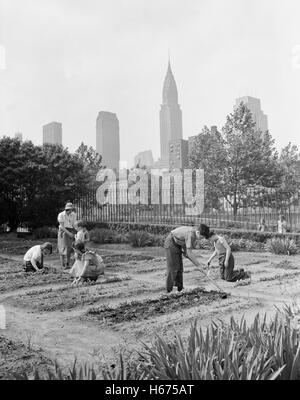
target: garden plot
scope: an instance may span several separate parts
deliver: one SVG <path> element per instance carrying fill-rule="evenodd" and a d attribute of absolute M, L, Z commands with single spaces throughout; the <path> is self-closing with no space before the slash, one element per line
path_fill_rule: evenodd
<path fill-rule="evenodd" d="M 120 323 L 129 321 L 146 319 L 160 314 L 164 314 L 195 306 L 195 304 L 199 305 L 204 304 L 209 304 L 217 300 L 228 297 L 226 294 L 218 292 L 207 292 L 203 289 L 199 288 L 187 292 L 169 295 L 164 295 L 157 299 L 153 299 L 141 301 L 126 302 L 121 304 L 114 308 L 105 305 L 97 308 L 91 308 L 87 313 L 87 315 L 103 322 Z"/>
<path fill-rule="evenodd" d="M 32 374 L 36 367 L 41 373 L 45 372 L 53 366 L 49 359 L 48 359 L 43 355 L 42 351 L 35 350 L 31 348 L 30 344 L 25 345 L 21 342 L 12 341 L 0 335 L 0 380 L 6 379 L 10 379 L 14 375 L 25 374 L 23 373 Z"/>
<path fill-rule="evenodd" d="M 20 300 L 19 296 L 12 296 L 6 299 L 9 304 L 19 307 L 30 309 L 41 312 L 58 311 L 64 311 L 87 306 L 97 303 L 105 303 L 124 298 L 163 291 L 163 287 L 159 287 L 153 288 L 153 285 L 142 281 L 131 281 L 130 275 L 116 276 L 108 276 L 99 279 L 96 283 L 86 284 L 76 287 L 68 285 L 63 287 L 29 291 Z"/>
<path fill-rule="evenodd" d="M 103 245 L 96 250 L 102 256 L 107 267 L 105 274 L 94 284 L 87 284 L 77 287 L 70 286 L 72 279 L 69 274 L 56 268 L 57 258 L 51 256 L 45 261 L 52 266 L 47 274 L 24 274 L 21 269 L 21 262 L 12 260 L 9 255 L 0 260 L 0 302 L 8 309 L 8 324 L 4 334 L 9 339 L 26 341 L 24 330 L 34 333 L 34 343 L 61 360 L 72 361 L 73 352 L 83 357 L 87 354 L 92 354 L 98 345 L 106 356 L 112 356 L 112 347 L 125 342 L 128 349 L 136 349 L 140 340 L 150 342 L 154 334 L 160 332 L 167 338 L 175 331 L 184 335 L 188 334 L 191 322 L 197 321 L 203 326 L 207 326 L 212 320 L 229 319 L 231 315 L 253 318 L 257 312 L 264 312 L 282 304 L 288 299 L 300 292 L 300 275 L 297 269 L 300 264 L 300 256 L 287 257 L 268 254 L 235 252 L 236 268 L 244 268 L 252 272 L 252 282 L 244 287 L 219 280 L 219 264 L 215 259 L 209 276 L 227 292 L 231 294 L 227 299 L 222 299 L 214 287 L 189 260 L 184 259 L 184 292 L 178 294 L 175 287 L 172 295 L 165 295 L 165 285 L 166 263 L 162 255 L 163 249 L 152 248 L 142 249 L 132 249 L 128 246 L 119 246 Z M 200 249 L 197 254 L 203 256 L 202 263 L 206 262 L 212 252 Z M 284 293 L 282 281 L 290 285 Z M 12 254 L 11 258 L 22 258 L 17 254 Z"/>

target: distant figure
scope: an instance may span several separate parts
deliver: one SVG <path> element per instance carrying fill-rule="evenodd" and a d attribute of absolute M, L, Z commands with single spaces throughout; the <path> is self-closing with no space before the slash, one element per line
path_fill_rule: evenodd
<path fill-rule="evenodd" d="M 200 230 L 200 234 L 213 243 L 215 250 L 209 259 L 207 263 L 209 268 L 212 260 L 215 256 L 219 256 L 220 278 L 229 282 L 233 282 L 250 278 L 250 273 L 244 271 L 244 269 L 234 270 L 234 258 L 232 254 L 231 249 L 227 242 L 225 238 L 216 234 L 212 231 L 210 231 L 209 227 L 201 223 Z"/>
<path fill-rule="evenodd" d="M 24 268 L 25 272 L 37 272 L 43 269 L 44 265 L 43 266 L 43 261 L 44 255 L 48 254 L 52 254 L 52 244 L 48 242 L 44 243 L 44 244 L 31 247 L 26 253 L 23 259 L 24 261 Z"/>
<path fill-rule="evenodd" d="M 73 266 L 70 271 L 70 273 L 74 278 L 72 285 L 78 285 L 82 281 L 96 281 L 100 275 L 104 275 L 104 266 L 103 259 L 96 252 L 90 251 L 86 249 L 84 243 L 81 242 L 75 245 L 75 262 Z"/>
<path fill-rule="evenodd" d="M 263 232 L 267 231 L 266 230 L 266 226 L 264 218 L 263 220 L 262 218 L 258 226 L 258 231 Z"/>
<path fill-rule="evenodd" d="M 284 216 L 280 216 L 278 222 L 278 233 L 285 234 L 287 231 L 287 224 L 286 220 Z"/>
<path fill-rule="evenodd" d="M 80 221 L 77 222 L 77 226 L 78 230 L 77 234 L 75 236 L 75 245 L 81 242 L 85 244 L 90 241 L 90 237 L 89 233 L 87 229 L 87 225 L 85 221 L 80 220 Z"/>
<path fill-rule="evenodd" d="M 72 246 L 74 239 L 76 232 L 77 234 L 76 219 L 76 215 L 74 211 L 74 207 L 72 203 L 68 202 L 65 207 L 65 210 L 58 215 L 59 228 L 58 233 L 58 249 L 60 257 L 61 265 L 63 269 L 69 268 L 71 254 L 72 250 Z"/>

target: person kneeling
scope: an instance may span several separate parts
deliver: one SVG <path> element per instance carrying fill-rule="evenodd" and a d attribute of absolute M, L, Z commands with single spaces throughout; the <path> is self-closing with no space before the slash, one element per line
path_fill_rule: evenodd
<path fill-rule="evenodd" d="M 44 243 L 44 244 L 31 247 L 26 253 L 23 259 L 24 261 L 24 268 L 25 272 L 37 272 L 43 269 L 44 268 L 43 261 L 44 255 L 48 254 L 52 254 L 52 244 L 48 242 Z"/>
<path fill-rule="evenodd" d="M 104 275 L 104 266 L 103 259 L 96 252 L 90 251 L 86 249 L 84 243 L 81 242 L 76 244 L 74 248 L 75 252 L 75 262 L 73 266 L 70 271 L 70 273 L 74 278 L 72 285 L 77 285 L 81 282 L 96 281 L 100 275 Z"/>
<path fill-rule="evenodd" d="M 209 268 L 209 266 L 214 257 L 218 255 L 219 259 L 220 275 L 221 279 L 225 280 L 229 282 L 233 282 L 250 278 L 250 273 L 243 270 L 245 269 L 234 270 L 234 258 L 230 247 L 225 238 L 216 234 L 212 231 L 206 225 L 202 224 L 200 228 L 200 234 L 210 241 L 214 244 L 215 251 L 209 259 L 207 264 Z"/>

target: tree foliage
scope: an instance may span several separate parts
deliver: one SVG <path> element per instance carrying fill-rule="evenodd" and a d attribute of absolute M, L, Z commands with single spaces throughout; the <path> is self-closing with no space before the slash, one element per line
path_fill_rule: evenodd
<path fill-rule="evenodd" d="M 282 174 L 278 160 L 278 155 L 275 149 L 274 142 L 269 132 L 262 133 L 255 128 L 251 112 L 242 102 L 227 118 L 226 122 L 222 130 L 222 135 L 218 132 L 209 130 L 205 127 L 201 134 L 197 138 L 191 154 L 191 163 L 194 168 L 204 168 L 205 180 L 206 197 L 215 208 L 221 198 L 225 199 L 232 208 L 235 216 L 239 208 L 243 207 L 245 198 L 249 196 L 249 188 L 268 188 L 280 185 Z"/>
<path fill-rule="evenodd" d="M 43 225 L 51 225 L 56 223 L 57 214 L 68 200 L 73 200 L 77 195 L 82 194 L 87 190 L 89 181 L 86 175 L 83 163 L 79 158 L 61 146 L 47 145 L 35 146 L 29 141 L 21 143 L 17 140 L 4 137 L 0 142 L 0 204 L 1 208 L 0 223 L 9 222 L 10 228 L 15 229 L 21 221 L 32 227 L 37 227 Z"/>

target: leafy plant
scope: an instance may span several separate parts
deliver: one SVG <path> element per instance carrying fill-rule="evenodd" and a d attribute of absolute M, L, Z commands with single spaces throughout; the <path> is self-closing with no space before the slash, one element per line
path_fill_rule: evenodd
<path fill-rule="evenodd" d="M 296 254 L 298 251 L 298 247 L 296 243 L 293 239 L 283 238 L 271 238 L 273 239 L 269 239 L 266 245 L 266 250 L 271 252 L 275 254 L 279 254 L 292 255 Z"/>
<path fill-rule="evenodd" d="M 95 228 L 97 229 L 93 229 L 90 233 L 90 238 L 93 242 L 98 244 L 113 243 L 121 243 L 125 241 L 125 240 L 124 236 L 112 230 L 108 229 L 103 229 Z"/>
<path fill-rule="evenodd" d="M 131 231 L 133 232 L 128 232 L 126 235 L 126 237 L 128 241 L 131 245 L 133 247 L 144 247 L 153 245 L 154 240 L 153 239 L 152 234 L 151 236 L 148 232 L 142 231 Z"/>

